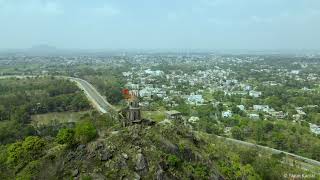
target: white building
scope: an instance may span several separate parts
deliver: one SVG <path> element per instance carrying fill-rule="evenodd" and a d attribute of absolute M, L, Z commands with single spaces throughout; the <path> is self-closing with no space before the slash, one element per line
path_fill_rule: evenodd
<path fill-rule="evenodd" d="M 311 124 L 310 122 L 309 126 L 310 124 L 310 128 L 311 132 L 317 135 L 320 135 L 320 126 L 319 126 L 315 124 Z"/>
<path fill-rule="evenodd" d="M 249 114 L 249 118 L 253 120 L 259 120 L 260 118 L 258 114 Z"/>
<path fill-rule="evenodd" d="M 291 74 L 295 74 L 296 75 L 300 73 L 300 71 L 298 70 L 293 70 L 292 69 Z"/>
<path fill-rule="evenodd" d="M 256 111 L 270 112 L 269 111 L 270 109 L 268 105 L 253 105 L 253 109 Z"/>
<path fill-rule="evenodd" d="M 204 103 L 204 99 L 203 99 L 202 95 L 190 95 L 187 99 L 188 103 L 191 104 L 203 104 Z"/>
<path fill-rule="evenodd" d="M 244 86 L 243 90 L 246 91 L 251 91 L 252 89 L 253 88 L 249 85 L 245 85 L 247 86 Z"/>
<path fill-rule="evenodd" d="M 229 109 L 228 111 L 223 111 L 222 114 L 223 118 L 228 118 L 232 117 L 233 114 L 232 113 Z"/>
<path fill-rule="evenodd" d="M 245 111 L 245 106 L 243 105 L 237 105 L 237 106 L 241 111 Z"/>
<path fill-rule="evenodd" d="M 132 82 L 128 82 L 125 86 L 129 88 L 130 89 L 139 89 L 139 84 L 133 84 Z"/>
<path fill-rule="evenodd" d="M 197 117 L 193 116 L 189 118 L 188 121 L 188 122 L 193 123 L 195 123 L 199 121 L 199 117 Z"/>
<path fill-rule="evenodd" d="M 123 74 L 122 72 L 123 76 L 128 77 L 132 75 L 132 72 L 123 72 Z"/>
<path fill-rule="evenodd" d="M 261 96 L 262 94 L 262 92 L 256 91 L 249 91 L 249 96 L 251 96 L 257 98 Z"/>
<path fill-rule="evenodd" d="M 159 76 L 164 75 L 164 72 L 160 70 L 153 71 L 149 69 L 145 70 L 145 73 L 153 76 Z"/>

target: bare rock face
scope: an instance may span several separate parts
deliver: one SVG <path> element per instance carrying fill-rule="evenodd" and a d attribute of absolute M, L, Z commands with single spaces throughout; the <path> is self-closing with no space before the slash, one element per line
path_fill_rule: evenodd
<path fill-rule="evenodd" d="M 71 174 L 72 174 L 73 177 L 75 177 L 79 175 L 79 171 L 80 170 L 76 169 L 74 170 L 73 170 Z"/>
<path fill-rule="evenodd" d="M 134 174 L 134 180 L 140 180 L 141 178 L 139 174 L 135 173 Z"/>
<path fill-rule="evenodd" d="M 155 179 L 158 180 L 176 180 L 178 179 L 173 176 L 168 172 L 167 172 L 161 168 L 161 166 L 160 164 L 155 174 Z"/>
<path fill-rule="evenodd" d="M 166 179 L 164 171 L 162 169 L 158 169 L 156 173 L 156 178 L 154 179 L 159 180 L 165 180 Z"/>
<path fill-rule="evenodd" d="M 185 160 L 191 162 L 189 161 L 194 161 L 195 160 L 195 156 L 191 149 L 189 148 L 184 148 L 182 152 L 182 158 L 185 159 Z"/>
<path fill-rule="evenodd" d="M 128 156 L 126 153 L 122 153 L 122 157 L 126 160 L 128 160 L 129 157 Z"/>
<path fill-rule="evenodd" d="M 167 140 L 161 139 L 163 140 L 160 140 L 162 145 L 161 145 L 164 151 L 171 154 L 179 155 L 180 151 L 179 153 L 179 147 L 175 144 L 174 144 Z"/>
<path fill-rule="evenodd" d="M 111 152 L 109 152 L 106 150 L 105 150 L 101 152 L 100 155 L 100 160 L 102 161 L 106 161 L 112 158 L 112 156 L 113 156 Z"/>
<path fill-rule="evenodd" d="M 136 171 L 137 171 L 143 174 L 143 173 L 147 173 L 148 171 L 148 166 L 147 161 L 143 154 L 142 153 L 138 153 L 136 156 L 136 168 L 135 166 Z"/>

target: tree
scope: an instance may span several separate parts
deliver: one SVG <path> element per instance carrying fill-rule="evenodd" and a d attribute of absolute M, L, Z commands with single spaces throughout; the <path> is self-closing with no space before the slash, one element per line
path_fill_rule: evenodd
<path fill-rule="evenodd" d="M 268 122 L 264 124 L 264 132 L 267 133 L 272 131 L 274 127 L 274 125 L 270 122 Z"/>
<path fill-rule="evenodd" d="M 265 101 L 265 103 L 269 105 L 277 110 L 281 110 L 281 106 L 285 104 L 278 96 L 270 96 L 272 97 L 268 97 Z"/>
<path fill-rule="evenodd" d="M 236 127 L 233 127 L 231 131 L 233 139 L 234 138 L 240 140 L 244 140 L 244 135 L 242 129 L 241 130 L 238 126 L 234 126 Z"/>
<path fill-rule="evenodd" d="M 231 109 L 232 113 L 236 114 L 240 114 L 240 110 L 241 111 L 239 107 L 235 106 L 231 106 L 233 107 Z"/>
<path fill-rule="evenodd" d="M 207 167 L 203 165 L 197 165 L 194 169 L 194 175 L 196 179 L 208 179 L 209 175 L 209 172 L 208 167 Z"/>
<path fill-rule="evenodd" d="M 75 133 L 73 129 L 69 129 L 65 128 L 63 129 L 61 129 L 58 133 L 56 137 L 56 141 L 60 144 L 64 144 L 71 145 L 73 144 L 75 140 L 74 139 L 74 135 Z"/>
<path fill-rule="evenodd" d="M 181 161 L 177 156 L 173 155 L 169 155 L 167 158 L 168 163 L 170 167 L 172 167 L 176 168 L 180 166 L 181 162 Z"/>
<path fill-rule="evenodd" d="M 278 180 L 283 179 L 284 173 L 286 172 L 283 167 L 281 163 L 277 160 L 273 158 L 271 158 L 264 156 L 260 157 L 258 155 L 256 160 L 253 164 L 253 166 L 255 170 L 260 176 L 263 179 L 274 180 Z"/>
<path fill-rule="evenodd" d="M 78 123 L 75 128 L 75 137 L 78 142 L 82 143 L 86 143 L 90 141 L 96 137 L 97 135 L 97 131 L 92 122 L 88 121 L 84 121 L 79 123 Z"/>
<path fill-rule="evenodd" d="M 287 138 L 286 138 L 287 136 L 279 132 L 280 133 L 275 133 L 274 132 L 272 141 L 275 145 L 275 148 L 278 149 L 286 150 L 287 148 Z"/>
<path fill-rule="evenodd" d="M 44 140 L 39 137 L 35 136 L 29 136 L 23 141 L 14 143 L 9 146 L 7 151 L 8 153 L 8 157 L 7 162 L 11 165 L 17 168 L 21 167 L 33 160 L 37 159 L 43 155 L 46 144 Z"/>
<path fill-rule="evenodd" d="M 311 150 L 311 158 L 316 160 L 319 161 L 320 161 L 320 143 L 319 143 L 315 145 L 314 145 Z"/>

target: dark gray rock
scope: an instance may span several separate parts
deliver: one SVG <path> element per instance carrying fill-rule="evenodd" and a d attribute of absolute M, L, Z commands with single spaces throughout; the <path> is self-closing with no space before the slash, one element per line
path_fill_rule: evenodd
<path fill-rule="evenodd" d="M 85 149 L 86 147 L 86 145 L 82 144 L 80 144 L 77 148 L 78 151 L 81 151 Z"/>
<path fill-rule="evenodd" d="M 123 169 L 127 167 L 128 167 L 128 165 L 125 159 L 123 158 L 119 158 L 117 161 L 116 165 L 118 169 Z"/>
<path fill-rule="evenodd" d="M 165 174 L 163 170 L 162 169 L 158 169 L 156 173 L 156 178 L 154 179 L 159 180 L 165 180 Z"/>
<path fill-rule="evenodd" d="M 67 161 L 71 161 L 71 160 L 75 159 L 76 155 L 74 152 L 70 152 L 70 154 L 69 152 L 66 158 Z"/>
<path fill-rule="evenodd" d="M 170 154 L 172 154 L 179 155 L 180 151 L 179 152 L 179 147 L 175 144 L 174 144 L 167 140 L 163 139 L 161 141 L 161 145 L 164 151 Z"/>
<path fill-rule="evenodd" d="M 194 161 L 195 160 L 195 156 L 191 149 L 189 148 L 184 148 L 182 152 L 182 158 L 185 160 L 191 162 L 189 161 Z"/>
<path fill-rule="evenodd" d="M 90 152 L 87 157 L 88 159 L 92 159 L 96 157 L 96 153 L 94 152 Z"/>
<path fill-rule="evenodd" d="M 134 174 L 134 180 L 140 180 L 141 178 L 139 174 L 135 173 Z"/>
<path fill-rule="evenodd" d="M 127 154 L 126 153 L 122 153 L 122 157 L 126 160 L 130 159 L 129 158 Z"/>
<path fill-rule="evenodd" d="M 100 154 L 100 160 L 102 161 L 106 161 L 112 158 L 113 156 L 111 152 L 106 151 L 102 151 Z"/>
<path fill-rule="evenodd" d="M 72 177 L 75 177 L 79 175 L 79 171 L 80 170 L 76 169 L 72 171 L 72 174 L 71 172 Z"/>
<path fill-rule="evenodd" d="M 96 150 L 102 149 L 104 146 L 105 145 L 101 142 L 99 142 L 96 147 Z"/>
<path fill-rule="evenodd" d="M 135 169 L 140 172 L 144 173 L 148 171 L 148 166 L 147 161 L 143 154 L 141 153 L 140 153 L 136 155 L 136 165 Z"/>
<path fill-rule="evenodd" d="M 173 176 L 169 173 L 164 171 L 160 168 L 159 167 L 155 175 L 155 179 L 158 180 L 176 180 L 177 178 Z"/>
<path fill-rule="evenodd" d="M 162 170 L 167 171 L 169 168 L 168 164 L 164 161 L 160 161 L 162 162 L 159 162 L 159 166 Z"/>
<path fill-rule="evenodd" d="M 148 119 L 142 119 L 141 123 L 148 126 L 152 126 L 156 124 L 156 122 Z"/>

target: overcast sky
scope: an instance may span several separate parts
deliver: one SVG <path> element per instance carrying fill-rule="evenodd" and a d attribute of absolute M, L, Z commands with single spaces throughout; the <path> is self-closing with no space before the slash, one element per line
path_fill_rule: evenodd
<path fill-rule="evenodd" d="M 26 48 L 36 45 L 45 44 L 62 48 L 103 49 L 131 48 L 138 49 L 168 49 L 172 48 L 185 49 L 320 49 L 320 0 L 0 0 L 0 48 Z"/>

